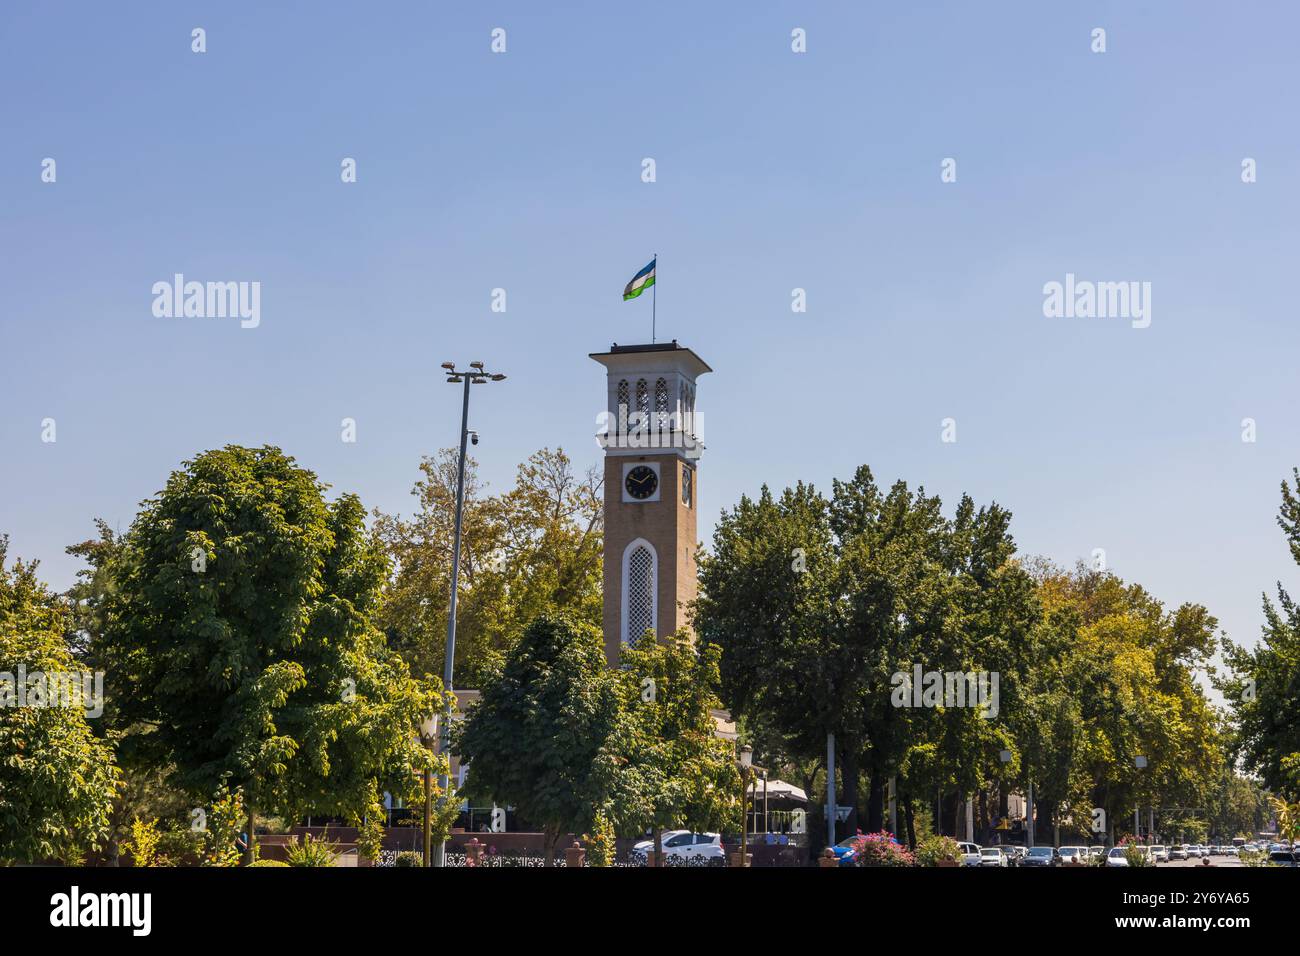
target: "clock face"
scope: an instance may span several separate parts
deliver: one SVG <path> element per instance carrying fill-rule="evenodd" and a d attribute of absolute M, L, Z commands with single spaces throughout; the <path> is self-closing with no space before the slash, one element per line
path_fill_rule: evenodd
<path fill-rule="evenodd" d="M 658 477 L 655 471 L 646 465 L 639 465 L 629 471 L 625 479 L 625 488 L 630 497 L 641 500 L 651 497 L 657 491 Z"/>

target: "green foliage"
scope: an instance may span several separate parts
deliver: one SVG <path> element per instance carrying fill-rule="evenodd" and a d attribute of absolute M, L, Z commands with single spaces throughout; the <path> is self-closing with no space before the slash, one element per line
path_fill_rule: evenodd
<path fill-rule="evenodd" d="M 1154 864 L 1148 852 L 1140 848 L 1136 841 L 1126 841 L 1123 846 L 1123 852 L 1124 858 L 1130 868 L 1139 868 L 1153 866 Z"/>
<path fill-rule="evenodd" d="M 202 859 L 203 849 L 203 834 L 187 827 L 171 826 L 161 831 L 158 837 L 153 865 L 166 867 L 199 865 Z"/>
<path fill-rule="evenodd" d="M 140 867 L 148 867 L 156 865 L 159 840 L 161 835 L 156 822 L 138 819 L 132 820 L 130 835 L 124 846 L 131 855 L 135 866 Z"/>
<path fill-rule="evenodd" d="M 385 832 L 382 808 L 376 806 L 359 826 L 357 843 L 359 856 L 364 859 L 375 861 L 379 859 L 382 851 Z"/>
<path fill-rule="evenodd" d="M 563 613 L 597 627 L 601 624 L 602 530 L 601 473 L 594 467 L 579 477 L 563 450 L 542 449 L 519 466 L 514 487 L 504 494 L 488 497 L 478 485 L 475 462 L 467 457 L 457 632 L 456 674 L 461 687 L 479 687 L 500 664 L 510 645 L 532 620 L 545 613 Z M 422 476 L 412 491 L 420 508 L 410 520 L 377 514 L 374 531 L 398 569 L 386 596 L 379 623 L 416 672 L 441 673 L 448 609 L 458 450 L 447 449 L 421 463 Z"/>
<path fill-rule="evenodd" d="M 393 864 L 397 867 L 423 867 L 423 857 L 421 853 L 413 851 L 401 851 L 397 855 Z"/>
<path fill-rule="evenodd" d="M 607 868 L 614 865 L 615 857 L 616 834 L 612 825 L 604 813 L 597 812 L 593 821 L 591 832 L 585 835 L 584 840 L 586 851 L 586 864 L 591 867 Z"/>
<path fill-rule="evenodd" d="M 775 498 L 766 487 L 756 501 L 746 497 L 716 525 L 712 553 L 703 560 L 697 626 L 704 642 L 720 646 L 723 698 L 735 712 L 770 719 L 796 757 L 813 760 L 824 754 L 826 734 L 835 733 L 845 804 L 857 805 L 858 775 L 864 771 L 878 795 L 888 776 L 899 775 L 920 794 L 941 787 L 973 792 L 1002 771 L 996 754 L 1008 744 L 1005 722 L 983 719 L 974 707 L 907 708 L 896 706 L 891 694 L 894 673 L 911 674 L 914 664 L 926 671 L 998 672 L 1003 713 L 1019 701 L 1021 663 L 1037 620 L 1032 581 L 1013 559 L 1014 544 L 1008 532 L 1010 513 L 994 504 L 978 509 L 963 497 L 952 519 L 943 518 L 940 501 L 899 481 L 884 494 L 864 466 L 848 482 L 835 482 L 830 500 L 802 482 Z"/>
<path fill-rule="evenodd" d="M 76 674 L 80 686 L 80 667 L 63 640 L 71 625 L 65 605 L 36 578 L 37 564 L 18 561 L 6 568 L 8 538 L 0 535 L 0 673 L 12 676 L 0 682 L 0 697 L 6 698 L 0 709 L 0 863 L 80 860 L 86 851 L 102 846 L 109 832 L 112 803 L 120 783 L 110 743 L 94 734 L 83 707 L 16 705 L 18 676 Z"/>
<path fill-rule="evenodd" d="M 1233 745 L 1245 768 L 1259 776 L 1268 790 L 1295 798 L 1300 796 L 1300 608 L 1279 582 L 1276 604 L 1264 595 L 1263 602 L 1265 621 L 1262 640 L 1252 647 L 1237 645 L 1225 637 L 1221 647 L 1230 672 L 1217 682 L 1233 712 L 1236 729 Z M 1284 481 L 1278 523 L 1285 533 L 1293 559 L 1300 565 L 1300 470 L 1293 470 L 1294 489 Z"/>
<path fill-rule="evenodd" d="M 254 867 L 287 868 L 290 864 L 280 860 L 262 859 L 258 859 L 250 865 Z"/>
<path fill-rule="evenodd" d="M 597 762 L 608 758 L 604 747 L 619 718 L 620 706 L 616 679 L 606 666 L 603 637 L 593 626 L 562 616 L 544 615 L 532 623 L 507 655 L 499 676 L 485 685 L 480 699 L 462 724 L 456 749 L 472 766 L 466 789 L 473 799 L 516 808 L 518 814 L 544 828 L 546 835 L 546 864 L 561 834 L 584 832 L 607 799 L 602 787 L 610 774 Z"/>
<path fill-rule="evenodd" d="M 223 780 L 216 794 L 206 818 L 206 826 L 202 838 L 201 863 L 205 866 L 231 867 L 240 865 L 241 855 L 236 841 L 247 818 L 240 790 L 231 791 Z M 250 832 L 249 839 L 254 838 Z"/>
<path fill-rule="evenodd" d="M 131 743 L 148 766 L 171 765 L 175 785 L 192 794 L 211 794 L 225 779 L 242 790 L 246 805 L 293 819 L 307 812 L 353 816 L 367 812 L 380 789 L 401 792 L 424 766 L 442 766 L 415 738 L 421 720 L 441 708 L 441 689 L 436 679 L 415 680 L 372 623 L 388 568 L 386 558 L 364 529 L 364 509 L 352 494 L 327 504 L 322 483 L 277 449 L 230 447 L 201 454 L 171 475 L 164 490 L 146 503 L 108 566 L 112 577 L 98 609 L 105 623 L 90 652 L 107 664 L 123 727 L 154 726 L 152 733 L 131 733 Z"/>
<path fill-rule="evenodd" d="M 950 837 L 933 834 L 918 841 L 915 854 L 917 865 L 927 867 L 938 866 L 940 862 L 961 862 L 961 852 L 958 843 Z"/>
<path fill-rule="evenodd" d="M 292 867 L 333 867 L 339 852 L 339 846 L 324 840 L 315 840 L 309 832 L 287 848 L 287 864 Z"/>
<path fill-rule="evenodd" d="M 1118 820 L 1135 805 L 1210 806 L 1227 776 L 1223 732 L 1194 675 L 1209 668 L 1217 621 L 1199 604 L 1168 610 L 1139 586 L 1081 567 L 1072 572 L 1016 556 L 1008 511 L 995 503 L 979 508 L 964 496 L 949 519 L 937 499 L 900 482 L 883 492 L 864 466 L 847 482 L 835 482 L 829 500 L 803 483 L 774 496 L 768 489 L 723 514 L 702 567 L 697 626 L 702 639 L 721 648 L 722 699 L 747 723 L 757 726 L 786 765 L 796 769 L 824 758 L 826 734 L 835 733 L 843 803 L 858 807 L 860 778 L 875 797 L 867 827 L 879 827 L 884 782 L 896 776 L 902 804 L 929 803 L 936 792 L 971 794 L 1034 784 L 1040 816 L 1081 832 L 1096 805 Z M 986 720 L 979 707 L 907 706 L 907 682 L 899 700 L 894 674 L 910 675 L 918 663 L 924 671 L 999 674 L 998 715 Z M 1134 767 L 1137 755 L 1148 758 L 1144 770 Z"/>
<path fill-rule="evenodd" d="M 701 832 L 740 828 L 740 782 L 733 745 L 717 736 L 713 711 L 722 707 L 716 696 L 720 650 L 715 646 L 697 648 L 685 631 L 662 643 L 650 632 L 622 650 L 617 679 L 622 707 L 600 760 L 601 788 L 607 798 L 603 808 L 619 832 L 632 835 L 649 829 L 686 828 Z"/>

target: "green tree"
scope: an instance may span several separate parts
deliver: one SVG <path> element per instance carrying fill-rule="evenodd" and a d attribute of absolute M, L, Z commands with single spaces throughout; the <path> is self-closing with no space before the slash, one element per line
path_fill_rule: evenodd
<path fill-rule="evenodd" d="M 867 781 L 867 830 L 881 829 L 887 779 L 901 775 L 906 806 L 915 792 L 933 793 L 936 787 L 972 793 L 993 777 L 1007 738 L 1003 727 L 971 707 L 921 709 L 897 705 L 895 674 L 911 675 L 917 663 L 926 671 L 998 672 L 1003 700 L 1017 700 L 1019 650 L 1037 619 L 1032 582 L 1013 561 L 1014 545 L 1007 530 L 1011 515 L 996 505 L 978 509 L 964 497 L 953 519 L 943 517 L 940 500 L 899 482 L 883 494 L 865 465 L 847 482 L 835 482 L 830 501 L 802 483 L 774 498 L 766 488 L 756 501 L 745 497 L 716 526 L 713 551 L 703 559 L 697 625 L 704 641 L 720 646 L 723 699 L 746 718 L 759 713 L 784 737 L 791 752 L 808 761 L 824 753 L 827 733 L 834 733 L 844 802 L 854 808 L 845 829 L 857 825 L 860 777 Z"/>
<path fill-rule="evenodd" d="M 456 680 L 461 687 L 479 687 L 487 675 L 498 669 L 510 643 L 539 615 L 556 611 L 601 626 L 602 522 L 601 476 L 594 468 L 578 476 L 564 450 L 542 449 L 519 466 L 514 487 L 503 495 L 488 495 L 478 481 L 475 461 L 467 459 L 457 631 Z M 451 448 L 421 462 L 422 476 L 412 491 L 420 505 L 412 518 L 376 514 L 375 532 L 397 568 L 378 619 L 393 645 L 418 670 L 441 673 L 446 634 L 455 506 L 457 451 Z"/>
<path fill-rule="evenodd" d="M 655 851 L 659 851 L 662 828 L 686 828 L 702 833 L 740 826 L 739 801 L 740 781 L 733 744 L 718 736 L 715 712 L 722 706 L 717 697 L 719 648 L 711 644 L 698 647 L 684 631 L 661 643 L 650 631 L 623 650 L 617 675 L 622 706 L 616 731 L 609 738 L 602 767 L 609 771 L 602 790 L 607 794 L 605 811 L 621 833 L 632 835 L 654 830 Z"/>
<path fill-rule="evenodd" d="M 327 504 L 322 483 L 276 448 L 229 447 L 201 454 L 171 475 L 164 490 L 145 503 L 127 535 L 108 594 L 103 639 L 91 652 L 110 664 L 124 727 L 148 727 L 133 740 L 159 766 L 171 765 L 174 784 L 202 799 L 225 784 L 242 791 L 251 835 L 255 809 L 294 819 L 309 811 L 358 818 L 374 809 L 381 789 L 403 794 L 433 758 L 415 736 L 422 720 L 439 709 L 441 687 L 435 678 L 414 679 L 371 622 L 388 571 L 385 557 L 365 532 L 363 506 L 350 494 Z"/>
<path fill-rule="evenodd" d="M 1300 795 L 1300 608 L 1279 581 L 1276 605 L 1265 594 L 1263 601 L 1265 620 L 1262 640 L 1253 647 L 1240 646 L 1225 637 L 1222 643 L 1223 657 L 1230 671 L 1220 679 L 1219 686 L 1230 706 L 1236 727 L 1234 747 L 1245 768 L 1258 776 L 1269 790 L 1295 798 Z M 1277 521 L 1285 534 L 1294 561 L 1300 565 L 1300 470 L 1293 470 L 1294 489 L 1284 481 L 1281 486 L 1282 502 Z"/>
<path fill-rule="evenodd" d="M 606 665 L 603 638 L 594 626 L 562 616 L 545 614 L 530 624 L 507 654 L 499 673 L 486 680 L 479 700 L 460 727 L 455 749 L 469 765 L 465 791 L 473 798 L 513 806 L 520 815 L 544 830 L 545 865 L 551 866 L 557 841 L 566 833 L 583 833 L 595 825 L 595 814 L 607 803 L 603 785 L 610 773 L 601 763 L 611 758 L 606 744 L 618 721 L 620 705 L 615 677 Z"/>
<path fill-rule="evenodd" d="M 119 778 L 111 746 L 92 732 L 85 707 L 55 705 L 48 697 L 38 706 L 34 697 L 19 707 L 17 682 L 39 675 L 47 680 L 55 675 L 75 675 L 81 687 L 81 669 L 64 643 L 69 626 L 66 605 L 37 579 L 37 564 L 18 561 L 6 568 L 8 537 L 0 536 L 0 809 L 0 862 L 36 862 L 48 859 L 76 861 L 88 850 L 97 849 L 108 834 L 110 813 Z"/>

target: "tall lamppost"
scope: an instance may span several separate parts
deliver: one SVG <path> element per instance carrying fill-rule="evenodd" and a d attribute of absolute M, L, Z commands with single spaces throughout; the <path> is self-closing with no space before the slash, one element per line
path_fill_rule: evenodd
<path fill-rule="evenodd" d="M 463 383 L 462 417 L 460 434 L 450 591 L 450 605 L 445 653 L 443 685 L 446 705 L 441 728 L 440 751 L 444 759 L 449 762 L 451 717 L 451 694 L 453 686 L 458 582 L 461 547 L 466 449 L 470 434 L 468 427 L 468 411 L 471 385 L 505 380 L 504 374 L 486 372 L 483 361 L 470 362 L 468 371 L 458 371 L 453 362 L 445 362 L 440 366 L 447 371 L 447 383 Z M 442 867 L 445 862 L 445 841 L 440 841 L 433 856 L 433 866 Z M 448 778 L 445 772 L 438 777 L 443 800 L 447 798 Z M 479 441 L 475 433 L 474 444 Z"/>
<path fill-rule="evenodd" d="M 426 767 L 424 773 L 424 817 L 423 840 L 423 865 L 427 868 L 431 863 L 432 774 L 430 769 Z M 439 719 L 437 714 L 433 714 L 422 722 L 420 729 L 421 739 L 425 746 L 432 752 L 439 725 Z"/>
<path fill-rule="evenodd" d="M 739 756 L 739 765 L 742 789 L 741 796 L 742 826 L 738 866 L 743 867 L 748 866 L 747 850 L 747 831 L 748 827 L 747 814 L 747 794 L 752 772 L 752 747 L 747 744 L 740 749 Z"/>

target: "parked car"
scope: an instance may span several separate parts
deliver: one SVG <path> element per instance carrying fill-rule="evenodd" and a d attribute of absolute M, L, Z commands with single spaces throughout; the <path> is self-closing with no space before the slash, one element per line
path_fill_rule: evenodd
<path fill-rule="evenodd" d="M 1022 865 L 1028 867 L 1049 867 L 1059 865 L 1061 857 L 1054 847 L 1041 847 L 1037 846 L 1028 849 Z"/>
<path fill-rule="evenodd" d="M 1009 858 L 1009 865 L 1014 867 L 1020 865 L 1023 861 L 1027 851 L 1024 846 L 1016 845 L 1008 845 L 1003 848 L 1007 851 Z"/>
<path fill-rule="evenodd" d="M 1271 850 L 1269 854 L 1269 861 L 1273 866 L 1295 867 L 1300 866 L 1300 853 L 1294 852 L 1284 847 L 1279 849 Z"/>
<path fill-rule="evenodd" d="M 1157 863 L 1170 861 L 1170 854 L 1168 848 L 1163 845 L 1152 845 L 1150 848 L 1152 859 Z"/>
<path fill-rule="evenodd" d="M 1120 867 L 1127 868 L 1129 864 L 1125 854 L 1125 848 L 1121 847 L 1112 847 L 1107 853 L 1104 866 L 1109 867 Z"/>
<path fill-rule="evenodd" d="M 958 846 L 962 855 L 961 860 L 961 866 L 980 866 L 982 863 L 981 852 L 981 847 L 975 844 L 967 842 L 959 842 Z"/>
<path fill-rule="evenodd" d="M 1069 864 L 1082 863 L 1086 862 L 1087 848 L 1082 846 L 1063 846 L 1058 851 L 1062 864 Z"/>
<path fill-rule="evenodd" d="M 1005 869 L 1009 864 L 1007 855 L 1002 848 L 996 847 L 985 847 L 980 849 L 980 867 L 1000 867 Z"/>
<path fill-rule="evenodd" d="M 1168 852 L 1168 857 L 1170 861 L 1179 860 L 1184 861 L 1188 859 L 1187 846 L 1179 844 L 1170 846 Z"/>
<path fill-rule="evenodd" d="M 687 830 L 672 830 L 661 833 L 661 841 L 667 862 L 674 864 L 715 865 L 725 865 L 726 855 L 719 833 L 697 833 Z M 647 863 L 654 846 L 652 839 L 635 843 L 631 851 L 633 862 L 643 866 Z"/>
<path fill-rule="evenodd" d="M 834 846 L 830 848 L 837 858 L 839 867 L 853 867 L 857 865 L 857 854 L 854 845 L 861 837 L 855 835 L 842 840 Z"/>
<path fill-rule="evenodd" d="M 1095 859 L 1104 857 L 1106 851 L 1106 847 L 1102 845 L 1093 845 L 1088 848 L 1089 859 L 1095 861 Z"/>

